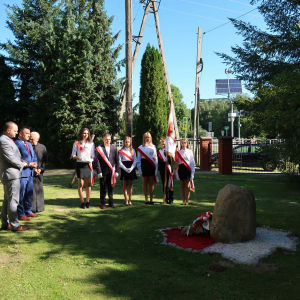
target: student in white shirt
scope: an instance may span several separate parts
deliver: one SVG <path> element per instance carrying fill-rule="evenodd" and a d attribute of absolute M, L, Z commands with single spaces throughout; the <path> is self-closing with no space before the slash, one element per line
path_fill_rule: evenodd
<path fill-rule="evenodd" d="M 143 177 L 143 190 L 145 198 L 145 204 L 154 204 L 153 201 L 154 182 L 156 181 L 158 169 L 158 164 L 157 151 L 155 145 L 152 144 L 152 137 L 150 133 L 146 132 L 143 136 L 143 143 L 137 149 L 137 165 L 139 170 L 139 174 Z M 150 203 L 148 200 L 148 184 L 149 185 Z M 141 153 L 143 151 L 144 155 Z"/>
<path fill-rule="evenodd" d="M 135 170 L 136 165 L 137 161 L 135 151 L 132 147 L 132 141 L 130 137 L 126 136 L 124 140 L 124 147 L 118 152 L 119 158 L 119 165 L 121 169 L 121 175 L 120 179 L 123 180 L 123 192 L 125 200 L 125 205 L 127 206 L 131 206 L 132 204 L 131 200 L 132 194 L 132 186 L 133 180 L 136 180 L 137 178 Z"/>
<path fill-rule="evenodd" d="M 195 166 L 194 159 L 192 150 L 189 149 L 189 145 L 188 140 L 184 138 L 185 139 L 182 139 L 180 144 L 182 148 L 178 151 L 181 156 L 183 160 L 180 159 L 178 155 L 176 155 L 177 160 L 179 167 L 178 171 L 178 175 L 180 180 L 180 184 L 181 194 L 183 201 L 183 205 L 187 205 L 189 204 L 190 192 L 191 185 L 193 178 L 194 180 Z"/>
<path fill-rule="evenodd" d="M 90 208 L 91 183 L 92 175 L 92 163 L 94 159 L 95 146 L 91 138 L 89 129 L 85 128 L 81 128 L 78 139 L 79 140 L 74 142 L 73 147 L 71 158 L 76 159 L 76 169 L 78 180 L 78 193 L 80 198 L 81 204 L 81 209 Z M 84 181 L 86 186 L 86 202 L 84 202 L 83 189 Z"/>

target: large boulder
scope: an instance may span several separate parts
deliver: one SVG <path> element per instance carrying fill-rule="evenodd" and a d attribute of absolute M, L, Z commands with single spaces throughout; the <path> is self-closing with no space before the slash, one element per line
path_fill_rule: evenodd
<path fill-rule="evenodd" d="M 230 184 L 229 184 L 219 191 L 214 210 L 210 230 L 210 234 L 213 240 L 219 242 L 228 243 L 248 241 L 254 238 L 256 234 L 256 204 L 254 196 L 252 192 L 245 188 Z"/>

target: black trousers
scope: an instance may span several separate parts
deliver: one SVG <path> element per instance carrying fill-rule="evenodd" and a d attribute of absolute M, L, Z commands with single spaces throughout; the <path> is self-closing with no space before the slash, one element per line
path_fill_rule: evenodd
<path fill-rule="evenodd" d="M 108 190 L 108 202 L 109 204 L 113 204 L 113 188 L 111 185 L 111 178 L 112 174 L 110 173 L 105 175 L 101 178 L 100 179 L 100 197 L 101 205 L 105 205 L 106 201 L 105 196 L 106 198 L 106 187 Z"/>
<path fill-rule="evenodd" d="M 172 203 L 173 203 L 173 191 L 168 188 L 169 174 L 167 171 L 167 175 L 166 190 L 166 201 Z M 164 186 L 165 176 L 165 172 L 160 172 L 161 180 L 163 187 L 163 196 L 164 194 Z"/>

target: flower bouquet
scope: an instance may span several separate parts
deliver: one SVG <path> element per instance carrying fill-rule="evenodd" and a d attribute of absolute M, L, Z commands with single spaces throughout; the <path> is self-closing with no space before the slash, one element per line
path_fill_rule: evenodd
<path fill-rule="evenodd" d="M 202 213 L 199 215 L 197 217 L 193 222 L 192 224 L 184 227 L 183 228 L 180 232 L 184 235 L 190 236 L 194 234 L 196 234 L 205 233 L 209 235 L 210 227 L 210 221 L 211 223 L 213 213 L 210 210 L 209 212 L 203 213 Z"/>

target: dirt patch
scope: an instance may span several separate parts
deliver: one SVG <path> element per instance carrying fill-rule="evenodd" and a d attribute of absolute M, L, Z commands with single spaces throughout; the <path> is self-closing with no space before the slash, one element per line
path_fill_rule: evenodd
<path fill-rule="evenodd" d="M 260 274 L 269 273 L 274 273 L 280 270 L 280 268 L 273 263 L 262 263 L 260 262 L 256 265 L 250 265 L 240 264 L 241 268 L 246 271 Z M 221 260 L 207 267 L 206 272 L 207 274 L 211 274 L 215 272 L 219 272 L 220 273 L 224 272 L 229 268 L 234 268 L 236 264 L 233 263 L 229 261 L 223 260 Z"/>
<path fill-rule="evenodd" d="M 225 260 L 221 260 L 219 261 L 218 261 L 214 264 L 211 265 L 207 267 L 206 272 L 208 273 L 219 272 L 223 272 L 227 270 L 228 268 L 232 268 L 236 265 L 233 262 Z"/>
<path fill-rule="evenodd" d="M 214 264 L 209 266 L 208 266 L 206 270 L 207 270 L 208 273 L 215 272 L 223 272 L 227 270 L 227 267 L 225 267 L 219 264 Z"/>
<path fill-rule="evenodd" d="M 233 268 L 235 265 L 233 262 L 225 260 L 222 260 L 218 261 L 218 264 L 226 268 Z"/>
<path fill-rule="evenodd" d="M 10 263 L 14 263 L 20 261 L 20 259 L 22 259 L 24 255 L 22 255 L 22 250 L 17 250 L 17 251 L 10 253 L 2 253 L 0 256 L 0 265 L 8 264 Z"/>
<path fill-rule="evenodd" d="M 269 273 L 274 273 L 280 270 L 280 268 L 273 263 L 263 263 L 259 262 L 258 264 L 254 266 L 248 265 L 241 265 L 241 268 L 249 272 L 252 272 L 260 274 Z"/>

